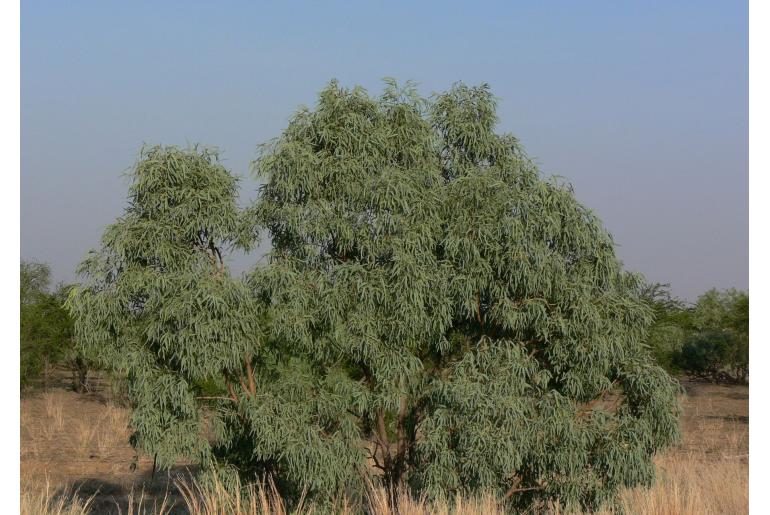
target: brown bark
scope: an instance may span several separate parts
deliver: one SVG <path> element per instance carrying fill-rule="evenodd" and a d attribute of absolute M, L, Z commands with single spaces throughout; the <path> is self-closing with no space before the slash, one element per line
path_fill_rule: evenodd
<path fill-rule="evenodd" d="M 519 475 L 515 475 L 511 486 L 505 495 L 506 500 L 516 493 L 528 491 L 540 490 L 544 488 L 544 486 L 520 487 L 519 486 L 521 483 L 522 479 Z"/>
<path fill-rule="evenodd" d="M 578 416 L 582 417 L 589 413 L 598 403 L 603 402 L 612 391 L 615 386 L 618 382 L 616 378 L 612 383 L 609 388 L 604 391 L 597 397 L 591 401 L 581 406 Z M 622 396 L 619 396 L 612 408 L 614 410 L 622 399 Z"/>
<path fill-rule="evenodd" d="M 506 498 L 510 498 L 513 494 L 528 491 L 541 490 L 545 487 L 540 486 L 537 486 L 533 487 L 517 488 L 513 487 L 506 492 L 505 497 Z"/>
<path fill-rule="evenodd" d="M 232 402 L 237 402 L 237 397 L 234 390 L 229 374 L 226 371 L 224 374 L 226 387 L 230 396 L 230 398 L 234 401 Z"/>
<path fill-rule="evenodd" d="M 480 290 L 477 290 L 477 320 L 479 324 L 483 327 L 484 323 L 484 320 L 481 313 L 481 307 Z"/>
<path fill-rule="evenodd" d="M 251 359 L 246 359 L 246 369 L 248 377 L 248 386 L 249 392 L 252 397 L 256 397 L 256 388 L 254 378 L 253 370 L 251 362 Z"/>
<path fill-rule="evenodd" d="M 389 464 L 391 455 L 390 450 L 390 442 L 385 423 L 384 410 L 380 408 L 376 413 L 376 426 L 378 439 L 383 449 L 383 454 L 386 468 Z"/>
<path fill-rule="evenodd" d="M 397 456 L 401 459 L 405 453 L 406 450 L 407 438 L 405 425 L 408 407 L 407 397 L 403 397 L 400 402 L 398 414 L 397 431 Z"/>

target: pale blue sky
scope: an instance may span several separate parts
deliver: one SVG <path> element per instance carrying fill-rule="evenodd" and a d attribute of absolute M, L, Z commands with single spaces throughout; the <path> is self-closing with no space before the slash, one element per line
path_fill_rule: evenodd
<path fill-rule="evenodd" d="M 57 280 L 73 281 L 75 266 L 125 206 L 126 183 L 120 174 L 134 163 L 142 142 L 184 145 L 197 142 L 220 147 L 229 169 L 246 177 L 257 145 L 279 134 L 299 104 L 312 104 L 318 91 L 334 76 L 347 86 L 360 84 L 379 94 L 382 76 L 416 80 L 424 94 L 446 89 L 455 81 L 488 82 L 499 99 L 500 130 L 515 133 L 546 174 L 562 175 L 572 182 L 579 199 L 598 213 L 619 244 L 617 252 L 628 268 L 644 273 L 650 281 L 671 282 L 674 293 L 691 300 L 710 287 L 748 287 L 748 4 L 734 1 L 440 2 L 214 2 L 23 1 L 21 8 L 21 258 L 50 262 Z M 257 183 L 246 178 L 242 195 L 252 199 Z M 251 257 L 234 263 L 239 270 L 257 258 Z"/>

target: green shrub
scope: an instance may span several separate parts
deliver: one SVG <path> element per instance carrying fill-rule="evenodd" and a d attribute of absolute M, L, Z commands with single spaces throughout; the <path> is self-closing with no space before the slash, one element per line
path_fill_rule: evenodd
<path fill-rule="evenodd" d="M 730 333 L 722 332 L 708 332 L 695 334 L 685 342 L 675 359 L 676 363 L 682 370 L 691 375 L 697 377 L 719 380 L 719 374 L 724 368 L 735 342 L 734 338 Z"/>
<path fill-rule="evenodd" d="M 700 297 L 691 311 L 690 319 L 692 326 L 689 337 L 674 360 L 683 370 L 694 377 L 716 381 L 725 381 L 745 383 L 748 379 L 749 359 L 749 294 L 732 289 L 720 291 L 713 288 Z"/>
<path fill-rule="evenodd" d="M 21 286 L 20 325 L 20 373 L 21 387 L 25 388 L 35 383 L 43 376 L 46 383 L 48 379 L 48 374 L 52 366 L 64 362 L 74 362 L 79 359 L 74 350 L 73 335 L 73 324 L 68 312 L 63 307 L 68 291 L 66 286 L 60 285 L 52 294 L 49 290 L 50 284 L 50 268 L 45 264 L 21 261 L 20 282 Z M 85 362 L 79 360 L 82 370 L 86 368 Z"/>

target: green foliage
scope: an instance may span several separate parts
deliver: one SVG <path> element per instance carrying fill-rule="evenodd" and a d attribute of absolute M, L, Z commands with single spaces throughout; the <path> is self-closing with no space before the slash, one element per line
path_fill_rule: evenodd
<path fill-rule="evenodd" d="M 735 347 L 734 336 L 727 332 L 700 332 L 690 337 L 685 343 L 675 358 L 679 367 L 690 375 L 712 378 L 718 378 L 720 372 L 730 357 L 731 350 Z"/>
<path fill-rule="evenodd" d="M 652 314 L 636 293 L 638 278 L 621 271 L 611 239 L 594 215 L 576 201 L 569 186 L 542 179 L 514 137 L 495 134 L 495 101 L 487 87 L 456 86 L 428 102 L 390 82 L 381 98 L 370 98 L 363 89 L 345 90 L 333 82 L 321 95 L 317 108 L 300 110 L 279 140 L 264 151 L 256 167 L 266 182 L 254 212 L 258 224 L 268 227 L 273 243 L 270 266 L 254 272 L 255 292 L 272 302 L 273 331 L 319 371 L 317 400 L 327 394 L 320 386 L 334 376 L 341 419 L 355 427 L 369 448 L 364 452 L 388 482 L 406 481 L 417 491 L 436 496 L 487 489 L 510 495 L 512 503 L 526 505 L 538 499 L 557 497 L 569 504 L 591 507 L 612 498 L 618 488 L 652 480 L 651 455 L 677 438 L 676 385 L 654 362 L 642 343 Z"/>
<path fill-rule="evenodd" d="M 653 310 L 655 320 L 649 332 L 648 342 L 658 362 L 672 373 L 684 372 L 694 377 L 718 381 L 725 380 L 744 383 L 748 376 L 749 318 L 748 294 L 732 289 L 721 291 L 713 289 L 702 295 L 694 305 L 688 307 L 682 301 L 671 296 L 669 286 L 657 283 L 644 286 L 641 291 L 642 296 Z"/>
<path fill-rule="evenodd" d="M 132 406 L 133 445 L 157 458 L 159 466 L 171 466 L 181 455 L 209 465 L 215 460 L 206 436 L 202 408 L 207 402 L 198 394 L 211 392 L 212 384 L 242 372 L 243 363 L 256 357 L 262 336 L 257 321 L 258 306 L 245 286 L 228 275 L 224 257 L 231 248 L 248 248 L 249 242 L 237 204 L 237 180 L 218 163 L 216 153 L 208 149 L 145 148 L 131 176 L 129 204 L 123 216 L 104 232 L 101 251 L 91 253 L 78 270 L 88 281 L 72 292 L 67 305 L 76 320 L 75 330 L 81 350 L 100 365 L 127 376 L 128 393 Z"/>
<path fill-rule="evenodd" d="M 747 293 L 732 289 L 721 291 L 713 289 L 700 296 L 691 312 L 692 336 L 675 356 L 676 362 L 684 371 L 693 376 L 718 381 L 747 382 L 748 377 L 749 355 L 749 298 Z"/>
<path fill-rule="evenodd" d="M 495 100 L 487 87 L 454 86 L 449 92 L 423 100 L 410 84 L 401 89 L 391 80 L 379 98 L 332 83 L 321 93 L 317 107 L 297 112 L 280 138 L 264 148 L 255 168 L 264 182 L 255 206 L 242 213 L 236 206 L 236 181 L 208 151 L 156 147 L 144 151 L 133 173 L 128 209 L 104 234 L 101 248 L 81 266 L 87 282 L 69 297 L 79 344 L 94 360 L 128 375 L 135 445 L 168 466 L 181 456 L 196 460 L 227 483 L 271 473 L 284 495 L 297 496 L 303 491 L 319 500 L 362 492 L 362 473 L 396 488 L 402 483 L 433 497 L 488 490 L 509 496 L 512 508 L 556 497 L 566 505 L 592 508 L 613 499 L 618 489 L 653 480 L 652 456 L 678 438 L 677 386 L 652 358 L 644 344 L 653 313 L 639 293 L 639 277 L 622 271 L 611 238 L 594 214 L 577 202 L 569 185 L 542 178 L 514 137 L 495 133 Z M 256 268 L 245 283 L 229 276 L 222 257 L 226 248 L 248 248 L 261 228 L 273 239 L 268 264 Z"/>
<path fill-rule="evenodd" d="M 50 268 L 45 264 L 21 261 L 20 270 L 20 370 L 21 388 L 27 387 L 36 380 L 53 365 L 71 357 L 74 348 L 72 336 L 72 321 L 63 306 L 68 290 L 66 286 L 59 286 L 52 294 L 49 290 L 50 286 Z"/>
<path fill-rule="evenodd" d="M 22 306 L 33 304 L 46 294 L 50 286 L 51 275 L 50 268 L 46 263 L 27 262 L 22 260 L 20 266 L 20 300 Z"/>
<path fill-rule="evenodd" d="M 686 339 L 693 332 L 692 310 L 687 307 L 684 302 L 670 295 L 670 284 L 655 283 L 642 286 L 641 297 L 652 307 L 654 321 L 649 330 L 647 342 L 657 362 L 671 373 L 676 373 L 681 371 L 675 359 Z"/>

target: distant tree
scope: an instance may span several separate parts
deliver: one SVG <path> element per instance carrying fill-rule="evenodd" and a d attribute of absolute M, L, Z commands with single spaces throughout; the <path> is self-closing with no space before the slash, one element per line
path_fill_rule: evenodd
<path fill-rule="evenodd" d="M 699 332 L 689 337 L 675 357 L 678 366 L 685 372 L 694 377 L 711 380 L 718 382 L 724 378 L 724 373 L 725 364 L 729 361 L 731 352 L 735 345 L 734 336 L 728 332 Z"/>
<path fill-rule="evenodd" d="M 41 326 L 38 305 L 44 298 L 50 283 L 50 269 L 47 265 L 40 263 L 34 263 L 22 261 L 20 268 L 20 372 L 21 386 L 25 387 L 35 378 L 39 376 L 44 367 L 44 356 L 41 348 L 40 339 Z"/>
<path fill-rule="evenodd" d="M 50 286 L 51 276 L 50 267 L 44 263 L 30 262 L 22 260 L 20 266 L 20 298 L 22 306 L 28 306 L 38 301 L 40 297 L 46 294 Z"/>
<path fill-rule="evenodd" d="M 649 330 L 647 341 L 658 363 L 671 373 L 681 372 L 675 358 L 680 351 L 687 337 L 693 333 L 692 310 L 681 300 L 671 295 L 670 284 L 652 283 L 643 286 L 641 290 L 641 296 L 651 308 L 653 313 L 653 323 Z"/>
<path fill-rule="evenodd" d="M 67 287 L 60 285 L 54 292 L 50 292 L 50 268 L 46 264 L 22 261 L 20 280 L 20 359 L 21 367 L 20 374 L 22 387 L 27 386 L 42 375 L 44 383 L 47 387 L 51 366 L 67 360 L 74 360 L 76 356 L 74 349 L 71 318 L 62 305 L 66 299 Z"/>
<path fill-rule="evenodd" d="M 89 387 L 89 372 L 95 368 L 94 364 L 76 347 L 74 337 L 74 324 L 72 318 L 66 309 L 65 304 L 73 287 L 72 285 L 60 284 L 51 296 L 51 302 L 54 307 L 51 311 L 51 317 L 48 322 L 50 329 L 56 332 L 56 338 L 62 350 L 58 356 L 58 360 L 66 365 L 71 370 L 72 376 L 71 384 L 74 391 L 78 393 L 85 393 Z"/>
<path fill-rule="evenodd" d="M 683 347 L 676 359 L 677 363 L 689 374 L 696 377 L 718 381 L 746 382 L 748 378 L 749 356 L 749 299 L 747 293 L 733 289 L 721 291 L 713 289 L 700 296 L 691 312 L 691 321 L 693 329 L 692 336 Z"/>

